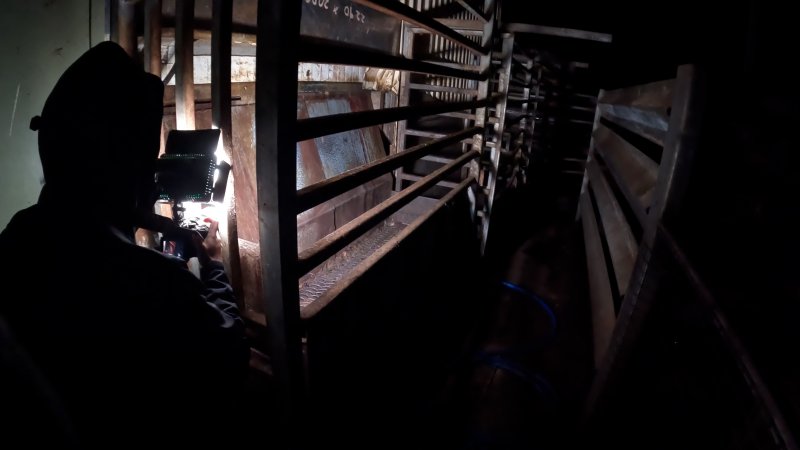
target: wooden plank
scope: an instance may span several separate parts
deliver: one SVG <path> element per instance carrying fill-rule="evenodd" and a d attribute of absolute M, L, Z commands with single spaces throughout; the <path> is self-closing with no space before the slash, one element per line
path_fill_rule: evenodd
<path fill-rule="evenodd" d="M 522 23 L 506 23 L 503 28 L 504 32 L 538 34 L 552 36 L 592 41 L 606 43 L 612 43 L 613 36 L 610 34 L 583 30 Z"/>
<path fill-rule="evenodd" d="M 612 262 L 618 290 L 622 297 L 626 294 L 638 251 L 637 244 L 626 218 L 611 188 L 596 161 L 592 160 L 587 162 L 586 168 L 590 185 L 596 201 L 610 255 Z"/>
<path fill-rule="evenodd" d="M 643 109 L 662 110 L 666 115 L 666 110 L 672 106 L 672 95 L 675 83 L 675 79 L 669 79 L 660 81 L 613 90 L 601 90 L 597 100 L 598 103 L 622 105 Z"/>
<path fill-rule="evenodd" d="M 591 305 L 595 365 L 599 366 L 609 346 L 616 319 L 611 288 L 599 231 L 596 218 L 588 192 L 583 192 L 580 196 L 580 213 L 582 221 L 587 261 L 587 266 Z"/>
<path fill-rule="evenodd" d="M 607 104 L 598 104 L 597 108 L 602 117 L 614 123 L 659 145 L 663 146 L 669 124 L 668 117 L 662 111 L 640 109 L 627 106 Z"/>
<path fill-rule="evenodd" d="M 608 91 L 601 90 L 597 102 L 603 117 L 662 146 L 669 126 L 669 119 L 675 80 L 670 79 L 656 82 Z"/>
<path fill-rule="evenodd" d="M 193 54 L 193 40 L 194 0 L 176 0 L 176 35 L 175 50 L 176 104 L 176 114 L 177 128 L 183 130 L 195 130 L 195 116 Z"/>
<path fill-rule="evenodd" d="M 118 37 L 118 43 L 132 58 L 136 59 L 137 53 L 137 40 L 135 16 L 136 4 L 137 2 L 133 0 L 116 0 L 118 3 L 117 15 Z"/>
<path fill-rule="evenodd" d="M 660 279 L 660 271 L 657 267 L 663 257 L 663 248 L 656 247 L 659 241 L 662 220 L 674 214 L 679 214 L 679 207 L 685 192 L 690 164 L 698 145 L 704 110 L 706 83 L 704 73 L 693 65 L 679 66 L 673 94 L 669 131 L 665 144 L 657 182 L 650 211 L 644 226 L 640 249 L 635 266 L 632 288 L 621 305 L 618 322 L 615 328 L 612 343 L 597 370 L 586 404 L 586 415 L 593 415 L 608 396 L 609 388 L 615 384 L 641 332 L 643 324 L 652 308 Z"/>
<path fill-rule="evenodd" d="M 223 159 L 232 165 L 238 163 L 233 161 L 232 150 L 232 102 L 231 69 L 232 21 L 233 0 L 212 0 L 211 73 L 212 125 L 221 130 Z M 227 219 L 223 227 L 224 256 L 226 267 L 239 303 L 240 309 L 245 310 L 244 298 L 242 287 L 242 279 L 236 206 L 234 174 L 230 173 L 228 179 L 225 202 Z"/>
<path fill-rule="evenodd" d="M 145 5 L 144 58 L 145 70 L 149 73 L 161 77 L 162 64 L 161 55 L 161 42 L 162 28 L 161 24 L 162 14 L 162 0 L 146 0 Z"/>
<path fill-rule="evenodd" d="M 639 220 L 643 225 L 647 208 L 649 208 L 653 189 L 656 183 L 658 174 L 658 164 L 604 125 L 598 124 L 597 128 L 593 134 L 595 148 L 602 157 L 613 176 L 635 213 Z"/>
<path fill-rule="evenodd" d="M 297 269 L 297 231 L 295 207 L 296 176 L 297 54 L 297 40 L 300 30 L 301 2 L 294 0 L 258 0 L 258 43 L 280 43 L 280 45 L 257 45 L 255 122 L 256 132 L 256 167 L 260 248 L 264 309 L 268 324 L 267 328 L 271 362 L 275 376 L 274 404 L 262 406 L 266 408 L 276 408 L 277 423 L 272 424 L 278 438 L 271 444 L 279 448 L 304 447 L 300 430 L 300 416 L 305 400 L 305 382 L 301 339 L 303 334 L 300 319 Z"/>

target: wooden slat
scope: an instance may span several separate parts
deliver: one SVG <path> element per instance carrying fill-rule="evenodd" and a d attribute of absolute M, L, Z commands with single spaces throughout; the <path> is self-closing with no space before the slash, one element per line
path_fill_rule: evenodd
<path fill-rule="evenodd" d="M 665 112 L 650 110 L 645 110 L 627 106 L 607 104 L 597 104 L 602 117 L 612 122 L 657 144 L 663 146 L 668 127 L 669 120 Z"/>
<path fill-rule="evenodd" d="M 118 43 L 132 58 L 137 59 L 137 53 L 136 14 L 136 2 L 129 0 L 118 0 L 117 16 L 118 36 Z"/>
<path fill-rule="evenodd" d="M 602 404 L 610 400 L 609 388 L 619 380 L 622 369 L 638 341 L 646 319 L 651 312 L 663 271 L 658 268 L 661 259 L 657 244 L 661 220 L 680 213 L 680 205 L 684 196 L 689 177 L 687 175 L 693 156 L 697 150 L 703 117 L 707 82 L 703 71 L 691 65 L 679 66 L 674 90 L 669 130 L 659 168 L 658 182 L 653 195 L 652 203 L 643 231 L 632 289 L 623 301 L 611 344 L 596 372 L 586 403 L 586 414 L 590 416 L 600 409 Z"/>
<path fill-rule="evenodd" d="M 211 83 L 212 105 L 212 125 L 220 129 L 224 159 L 232 164 L 238 164 L 233 161 L 232 150 L 232 101 L 231 68 L 232 22 L 233 0 L 212 0 L 212 29 L 211 44 L 212 52 Z M 238 233 L 238 225 L 234 187 L 234 175 L 230 173 L 226 189 L 227 203 L 225 234 L 223 235 L 225 263 L 241 310 L 246 310 L 242 286 L 242 275 Z"/>
<path fill-rule="evenodd" d="M 588 277 L 590 292 L 594 346 L 594 354 L 595 366 L 599 365 L 609 345 L 616 320 L 610 281 L 606 265 L 599 230 L 594 212 L 588 192 L 583 192 L 580 197 L 580 212 L 582 220 L 587 262 Z"/>
<path fill-rule="evenodd" d="M 145 70 L 150 73 L 155 75 L 161 77 L 162 64 L 161 57 L 161 39 L 162 29 L 161 25 L 162 11 L 162 0 L 146 0 L 145 7 L 144 59 Z"/>
<path fill-rule="evenodd" d="M 672 94 L 675 82 L 675 79 L 669 79 L 630 87 L 613 90 L 602 90 L 598 97 L 598 103 L 621 105 L 643 109 L 662 110 L 666 111 L 672 105 Z"/>
<path fill-rule="evenodd" d="M 669 112 L 672 102 L 672 95 L 675 79 L 661 81 L 608 91 L 601 91 L 598 97 L 598 106 L 603 117 L 631 131 L 641 135 L 651 141 L 663 146 L 665 137 L 669 124 Z"/>
<path fill-rule="evenodd" d="M 273 445 L 278 448 L 304 447 L 300 430 L 300 418 L 306 392 L 301 339 L 303 334 L 300 320 L 299 291 L 296 269 L 297 251 L 296 188 L 296 145 L 297 39 L 300 29 L 301 3 L 295 0 L 259 0 L 257 14 L 257 41 L 273 44 L 257 46 L 255 124 L 256 146 L 256 171 L 262 284 L 264 309 L 269 324 L 267 328 L 271 362 L 274 373 L 275 395 L 271 408 L 276 409 Z"/>
<path fill-rule="evenodd" d="M 176 98 L 176 114 L 177 128 L 183 130 L 195 130 L 195 115 L 193 53 L 193 42 L 194 0 L 176 0 L 176 21 L 175 64 Z"/>
<path fill-rule="evenodd" d="M 637 244 L 625 216 L 610 187 L 595 160 L 587 162 L 587 170 L 589 182 L 595 197 L 610 255 L 612 262 L 618 290 L 623 297 L 627 290 L 631 275 L 638 251 Z"/>
<path fill-rule="evenodd" d="M 641 223 L 643 224 L 646 213 L 658 175 L 658 164 L 604 125 L 599 124 L 593 135 L 595 148 L 599 152 L 613 176 Z"/>
<path fill-rule="evenodd" d="M 606 43 L 611 43 L 613 38 L 611 34 L 575 29 L 539 25 L 523 23 L 508 23 L 504 25 L 504 31 L 523 34 L 526 33 L 553 36 Z"/>

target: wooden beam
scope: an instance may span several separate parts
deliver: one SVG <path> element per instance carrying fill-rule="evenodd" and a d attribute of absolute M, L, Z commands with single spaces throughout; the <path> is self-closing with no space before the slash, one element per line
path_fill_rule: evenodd
<path fill-rule="evenodd" d="M 609 346 L 614 328 L 616 318 L 612 293 L 598 226 L 591 200 L 588 192 L 583 192 L 580 196 L 580 214 L 582 221 L 587 261 L 587 268 L 590 293 L 595 365 L 599 366 Z"/>
<path fill-rule="evenodd" d="M 639 337 L 645 321 L 652 309 L 659 286 L 664 263 L 662 223 L 668 223 L 670 218 L 680 213 L 680 207 L 689 179 L 689 167 L 699 143 L 705 104 L 706 81 L 704 71 L 692 65 L 679 66 L 674 88 L 669 128 L 666 138 L 656 187 L 653 196 L 652 205 L 643 229 L 643 233 L 629 291 L 620 308 L 619 319 L 615 327 L 612 343 L 597 370 L 586 404 L 586 415 L 592 415 L 609 396 L 608 391 L 616 382 Z"/>
<path fill-rule="evenodd" d="M 195 130 L 195 116 L 193 66 L 193 40 L 194 0 L 176 0 L 176 41 L 175 45 L 176 91 L 176 114 L 177 128 L 184 130 Z"/>
<path fill-rule="evenodd" d="M 504 26 L 503 31 L 515 33 L 525 33 L 536 34 L 560 37 L 600 42 L 605 43 L 611 43 L 613 38 L 611 34 L 576 29 L 521 23 L 509 23 Z"/>
<path fill-rule="evenodd" d="M 137 55 L 137 40 L 135 18 L 136 0 L 118 0 L 117 18 L 118 32 L 118 43 L 131 57 L 135 59 Z"/>
<path fill-rule="evenodd" d="M 211 70 L 212 126 L 221 130 L 223 158 L 231 164 L 239 164 L 239 161 L 233 161 L 232 148 L 232 103 L 231 68 L 232 22 L 233 0 L 213 0 L 212 7 Z M 238 302 L 240 309 L 244 310 L 245 304 L 242 287 L 242 279 L 240 253 L 238 242 L 238 233 L 234 176 L 232 172 L 229 176 L 226 190 L 227 222 L 223 228 L 224 232 L 223 238 L 225 245 L 225 261 Z"/>
<path fill-rule="evenodd" d="M 161 55 L 161 39 L 162 29 L 161 25 L 162 13 L 162 0 L 146 0 L 145 5 L 145 20 L 144 24 L 145 28 L 144 37 L 144 58 L 145 70 L 149 73 L 161 77 L 162 64 Z"/>
<path fill-rule="evenodd" d="M 625 295 L 627 290 L 637 253 L 637 244 L 626 218 L 611 188 L 596 161 L 592 160 L 587 162 L 586 167 L 590 185 L 594 194 L 601 220 L 613 267 L 618 290 L 621 296 Z"/>
<path fill-rule="evenodd" d="M 305 382 L 301 341 L 302 335 L 297 271 L 296 168 L 297 49 L 300 30 L 301 2 L 294 0 L 258 0 L 257 41 L 266 44 L 257 46 L 255 123 L 256 127 L 256 165 L 262 281 L 270 355 L 277 386 L 275 390 L 278 423 L 270 425 L 278 434 L 277 448 L 304 448 L 299 426 L 299 418 L 305 398 Z"/>
<path fill-rule="evenodd" d="M 650 197 L 657 180 L 658 164 L 604 125 L 598 124 L 593 136 L 596 151 L 600 154 L 637 217 L 641 224 L 645 223 L 646 210 L 650 205 Z"/>

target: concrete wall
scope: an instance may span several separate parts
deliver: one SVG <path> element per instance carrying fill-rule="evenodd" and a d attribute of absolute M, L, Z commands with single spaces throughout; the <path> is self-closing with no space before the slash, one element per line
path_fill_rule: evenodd
<path fill-rule="evenodd" d="M 101 0 L 3 0 L 0 18 L 0 134 L 0 229 L 4 228 L 15 212 L 36 203 L 43 180 L 38 153 L 37 134 L 28 128 L 31 117 L 40 113 L 47 96 L 63 71 L 88 48 L 104 39 L 104 20 L 105 2 Z"/>

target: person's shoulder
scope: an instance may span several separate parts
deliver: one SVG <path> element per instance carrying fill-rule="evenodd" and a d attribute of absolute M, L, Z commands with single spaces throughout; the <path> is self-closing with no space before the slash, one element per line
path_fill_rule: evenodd
<path fill-rule="evenodd" d="M 41 222 L 41 208 L 38 204 L 21 210 L 14 214 L 2 233 L 3 235 L 7 235 L 21 232 L 26 230 L 30 230 L 31 227 Z"/>
<path fill-rule="evenodd" d="M 11 246 L 20 246 L 31 245 L 30 238 L 36 238 L 43 223 L 41 209 L 37 204 L 30 207 L 19 211 L 14 215 L 5 228 L 0 233 L 0 248 L 4 251 L 9 251 Z"/>

